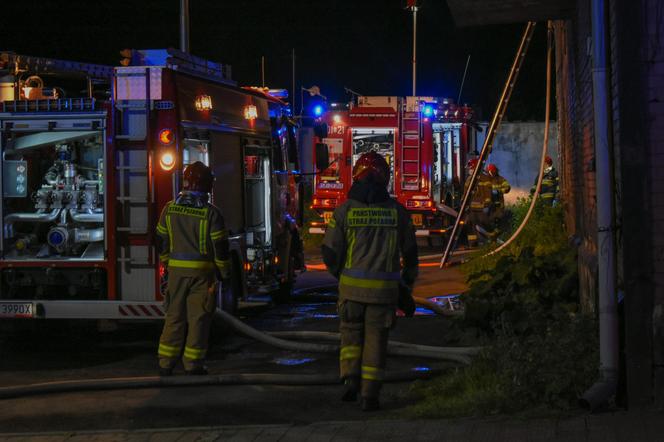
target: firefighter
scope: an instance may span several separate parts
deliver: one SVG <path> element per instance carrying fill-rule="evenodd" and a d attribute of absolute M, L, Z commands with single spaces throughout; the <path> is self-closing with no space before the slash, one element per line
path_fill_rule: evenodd
<path fill-rule="evenodd" d="M 406 209 L 388 194 L 387 187 L 389 183 L 390 169 L 385 159 L 375 151 L 361 155 L 353 169 L 353 184 L 344 203 L 335 210 L 327 228 L 322 248 L 323 258 L 328 269 L 339 281 L 339 310 L 341 338 L 340 361 L 340 375 L 345 385 L 342 401 L 355 401 L 361 392 L 361 408 L 366 411 L 379 409 L 379 393 L 384 375 L 389 329 L 394 325 L 396 308 L 400 286 L 412 287 L 418 272 L 417 248 L 414 229 Z M 399 263 L 403 258 L 403 269 Z"/>
<path fill-rule="evenodd" d="M 553 167 L 553 161 L 551 157 L 547 156 L 545 158 L 545 167 L 539 195 L 544 204 L 548 206 L 554 206 L 558 200 L 559 186 L 559 179 L 557 170 Z M 535 187 L 540 176 L 538 175 L 533 186 L 530 191 L 531 195 L 535 193 Z"/>
<path fill-rule="evenodd" d="M 492 235 L 494 238 L 499 234 L 505 218 L 505 210 L 504 195 L 510 192 L 511 187 L 508 181 L 499 174 L 499 170 L 495 164 L 488 164 L 486 169 L 487 173 L 491 180 L 492 188 L 492 205 L 491 218 L 494 229 Z"/>
<path fill-rule="evenodd" d="M 470 200 L 470 205 L 466 221 L 466 230 L 468 246 L 473 247 L 478 244 L 478 230 L 485 232 L 488 236 L 489 232 L 490 218 L 493 206 L 492 199 L 492 181 L 490 177 L 481 170 L 476 181 L 476 186 Z M 464 188 L 466 192 L 473 172 L 479 163 L 478 159 L 474 158 L 468 161 L 467 166 L 468 173 Z"/>
<path fill-rule="evenodd" d="M 200 161 L 185 167 L 183 174 L 183 189 L 174 201 L 168 202 L 162 211 L 157 227 L 158 247 L 161 261 L 168 269 L 168 287 L 165 295 L 166 317 L 158 348 L 160 376 L 172 376 L 174 367 L 181 356 L 186 374 L 203 375 L 208 373 L 204 363 L 208 345 L 209 332 L 216 299 L 215 291 L 217 279 L 221 279 L 223 284 L 228 279 L 230 270 L 228 234 L 220 210 L 208 202 L 214 178 L 210 169 Z"/>

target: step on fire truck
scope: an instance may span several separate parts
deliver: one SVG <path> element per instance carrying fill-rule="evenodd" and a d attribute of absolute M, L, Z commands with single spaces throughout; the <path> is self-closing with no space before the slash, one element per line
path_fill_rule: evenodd
<path fill-rule="evenodd" d="M 317 121 L 314 158 L 316 164 L 316 151 L 324 151 L 330 165 L 315 175 L 312 206 L 322 218 L 311 222 L 309 233 L 323 233 L 334 209 L 343 202 L 352 183 L 352 169 L 359 156 L 369 151 L 375 151 L 383 155 L 392 169 L 388 192 L 410 211 L 417 236 L 426 237 L 443 235 L 452 222 L 462 194 L 465 177 L 465 166 L 468 155 L 475 150 L 475 135 L 472 109 L 467 106 L 458 107 L 450 100 L 431 97 L 374 97 L 362 96 L 348 106 L 332 105 Z"/>
<path fill-rule="evenodd" d="M 302 265 L 297 223 L 299 218 L 299 191 L 293 171 L 297 162 L 294 127 L 287 104 L 264 89 L 240 88 L 231 80 L 229 67 L 171 49 L 134 51 L 130 66 L 110 67 L 0 53 L 0 185 L 2 190 L 0 246 L 0 318 L 158 319 L 164 316 L 162 305 L 165 273 L 155 249 L 155 226 L 162 207 L 178 193 L 183 166 L 199 160 L 211 166 L 216 177 L 212 201 L 222 209 L 230 235 L 232 266 L 231 287 L 219 288 L 218 298 L 225 309 L 234 310 L 238 299 L 252 294 L 274 292 L 289 295 L 297 265 Z"/>

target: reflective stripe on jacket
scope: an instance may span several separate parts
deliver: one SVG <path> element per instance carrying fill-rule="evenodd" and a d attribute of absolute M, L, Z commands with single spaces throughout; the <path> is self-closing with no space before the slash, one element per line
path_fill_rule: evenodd
<path fill-rule="evenodd" d="M 544 172 L 540 189 L 540 197 L 546 200 L 552 200 L 557 198 L 559 190 L 559 179 L 558 174 L 555 168 L 552 167 Z M 537 184 L 538 176 L 535 180 L 535 185 Z M 530 192 L 534 192 L 534 185 L 532 191 Z"/>
<path fill-rule="evenodd" d="M 476 186 L 471 196 L 470 203 L 470 210 L 480 211 L 492 205 L 492 178 L 482 172 L 478 177 Z M 466 191 L 470 183 L 470 177 L 465 180 L 464 189 Z"/>
<path fill-rule="evenodd" d="M 504 208 L 504 195 L 510 192 L 511 188 L 510 183 L 503 177 L 499 175 L 490 178 L 492 182 L 492 187 L 493 203 L 495 208 Z"/>
<path fill-rule="evenodd" d="M 218 208 L 210 204 L 200 208 L 177 204 L 172 200 L 163 208 L 156 230 L 159 238 L 160 260 L 170 268 L 193 274 L 204 274 L 218 270 L 222 278 L 229 278 L 230 268 L 228 234 L 224 226 L 223 218 Z"/>
<path fill-rule="evenodd" d="M 323 244 L 333 251 L 340 263 L 339 276 L 339 301 L 346 299 L 369 304 L 396 304 L 400 280 L 404 279 L 412 284 L 417 274 L 417 249 L 414 230 L 408 213 L 402 205 L 392 199 L 380 203 L 368 204 L 349 199 L 334 211 L 331 221 L 328 225 Z M 401 264 L 401 255 L 407 263 L 402 271 Z M 338 271 L 330 269 L 336 276 Z M 404 254 L 408 255 L 407 261 Z"/>

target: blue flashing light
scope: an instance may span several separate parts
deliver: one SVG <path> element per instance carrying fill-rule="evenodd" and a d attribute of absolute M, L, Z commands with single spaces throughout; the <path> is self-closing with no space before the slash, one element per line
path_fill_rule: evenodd
<path fill-rule="evenodd" d="M 412 368 L 412 371 L 421 372 L 427 372 L 431 371 L 431 368 L 429 367 L 423 366 L 420 366 Z"/>
<path fill-rule="evenodd" d="M 422 109 L 422 114 L 426 117 L 430 117 L 434 115 L 434 110 L 433 106 L 429 105 L 424 105 Z"/>
<path fill-rule="evenodd" d="M 315 105 L 313 109 L 314 116 L 319 117 L 323 115 L 324 109 L 322 105 Z"/>

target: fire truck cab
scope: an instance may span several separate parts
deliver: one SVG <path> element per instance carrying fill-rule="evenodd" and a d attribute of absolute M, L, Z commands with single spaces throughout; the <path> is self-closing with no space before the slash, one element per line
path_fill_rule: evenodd
<path fill-rule="evenodd" d="M 312 222 L 309 229 L 310 233 L 324 233 L 326 225 L 334 209 L 344 201 L 352 183 L 352 168 L 359 157 L 366 152 L 375 151 L 384 156 L 391 168 L 391 177 L 388 190 L 410 213 L 417 236 L 427 237 L 443 235 L 449 223 L 449 216 L 453 211 L 452 206 L 458 197 L 458 181 L 463 187 L 463 168 L 456 164 L 463 158 L 470 147 L 467 124 L 454 108 L 451 116 L 448 101 L 430 97 L 373 97 L 359 96 L 356 103 L 351 103 L 347 109 L 341 106 L 334 106 L 322 115 L 318 122 L 317 132 L 324 134 L 315 139 L 316 151 L 326 150 L 330 165 L 315 175 L 312 207 L 321 215 L 321 219 Z"/>
<path fill-rule="evenodd" d="M 132 65 L 117 68 L 0 53 L 0 188 L 2 192 L 0 246 L 0 318 L 160 319 L 164 315 L 162 304 L 166 272 L 155 251 L 155 227 L 162 207 L 178 194 L 183 166 L 199 160 L 211 166 L 216 177 L 212 199 L 221 208 L 230 234 L 232 257 L 231 287 L 220 288 L 218 295 L 222 307 L 234 311 L 238 301 L 256 293 L 289 292 L 301 253 L 297 226 L 299 189 L 292 171 L 297 163 L 294 129 L 287 104 L 262 89 L 240 88 L 230 78 L 230 68 L 171 49 L 134 51 Z"/>

